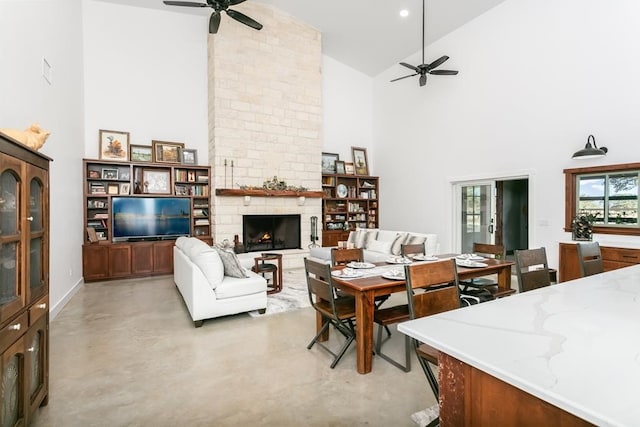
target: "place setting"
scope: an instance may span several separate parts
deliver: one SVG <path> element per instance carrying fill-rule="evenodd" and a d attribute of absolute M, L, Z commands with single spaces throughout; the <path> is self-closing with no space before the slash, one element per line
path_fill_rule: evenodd
<path fill-rule="evenodd" d="M 404 268 L 393 268 L 381 274 L 381 277 L 392 280 L 405 280 L 405 273 Z"/>
<path fill-rule="evenodd" d="M 488 265 L 487 263 L 481 262 L 487 259 L 476 254 L 470 253 L 472 254 L 462 254 L 455 257 L 456 263 L 458 266 L 470 268 L 474 268 L 487 267 Z"/>
<path fill-rule="evenodd" d="M 364 275 L 363 271 L 356 269 L 348 267 L 345 267 L 347 268 L 332 271 L 331 274 L 334 277 L 344 279 L 359 278 L 364 276 Z"/>
<path fill-rule="evenodd" d="M 393 256 L 388 258 L 384 261 L 390 264 L 410 264 L 414 261 L 406 256 Z"/>

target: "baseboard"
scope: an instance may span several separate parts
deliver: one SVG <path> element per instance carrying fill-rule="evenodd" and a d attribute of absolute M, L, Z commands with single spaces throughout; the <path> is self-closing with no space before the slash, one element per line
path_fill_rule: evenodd
<path fill-rule="evenodd" d="M 74 295 L 80 290 L 84 283 L 83 279 L 81 277 L 76 283 L 55 305 L 51 305 L 49 314 L 50 318 L 50 321 L 54 319 L 62 310 Z"/>

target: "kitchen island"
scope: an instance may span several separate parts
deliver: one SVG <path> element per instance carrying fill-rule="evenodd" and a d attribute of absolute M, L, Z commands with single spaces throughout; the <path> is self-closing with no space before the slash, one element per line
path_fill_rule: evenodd
<path fill-rule="evenodd" d="M 640 265 L 575 280 L 489 302 L 403 323 L 398 326 L 399 331 L 439 349 L 440 413 L 442 426 L 473 425 L 571 425 L 640 426 L 640 405 L 637 398 L 640 394 Z"/>

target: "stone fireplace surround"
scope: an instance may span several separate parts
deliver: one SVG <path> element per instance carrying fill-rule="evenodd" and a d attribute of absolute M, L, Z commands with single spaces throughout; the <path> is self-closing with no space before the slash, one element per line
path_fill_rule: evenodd
<path fill-rule="evenodd" d="M 269 6 L 246 2 L 242 10 L 260 22 L 270 22 L 259 32 L 242 25 L 227 25 L 224 32 L 208 36 L 209 114 L 209 163 L 212 167 L 213 189 L 238 189 L 242 186 L 262 187 L 263 182 L 275 176 L 293 186 L 300 186 L 317 191 L 321 191 L 322 63 L 320 32 Z M 237 196 L 220 196 L 213 194 L 211 211 L 214 242 L 233 241 L 235 235 L 242 236 L 242 216 L 264 214 L 301 214 L 301 250 L 282 250 L 284 268 L 303 268 L 303 258 L 309 253 L 310 235 L 310 217 L 321 217 L 321 197 Z"/>

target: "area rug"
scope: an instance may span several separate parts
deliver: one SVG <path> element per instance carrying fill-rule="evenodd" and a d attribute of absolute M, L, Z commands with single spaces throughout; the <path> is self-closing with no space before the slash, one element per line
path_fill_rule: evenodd
<path fill-rule="evenodd" d="M 292 269 L 283 271 L 283 288 L 281 292 L 273 294 L 267 295 L 267 308 L 265 313 L 261 314 L 256 310 L 248 312 L 250 316 L 257 317 L 281 313 L 306 307 L 310 307 L 310 305 L 304 269 Z"/>

